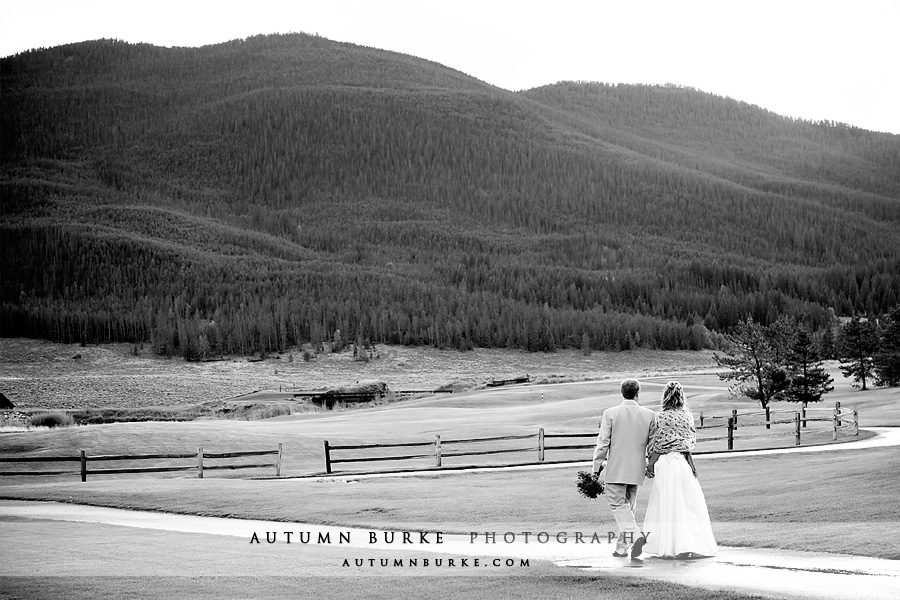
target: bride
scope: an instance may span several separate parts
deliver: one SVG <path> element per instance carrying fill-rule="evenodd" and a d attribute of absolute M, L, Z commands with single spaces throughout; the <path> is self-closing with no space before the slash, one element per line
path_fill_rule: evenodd
<path fill-rule="evenodd" d="M 711 527 L 706 501 L 698 481 L 691 453 L 697 440 L 693 414 L 685 408 L 684 392 L 679 382 L 673 381 L 667 384 L 663 393 L 662 410 L 657 415 L 657 431 L 648 449 L 651 453 L 645 476 L 654 479 L 643 527 L 647 541 L 643 548 L 646 553 L 668 558 L 673 557 L 685 558 L 714 556 L 718 549 Z"/>

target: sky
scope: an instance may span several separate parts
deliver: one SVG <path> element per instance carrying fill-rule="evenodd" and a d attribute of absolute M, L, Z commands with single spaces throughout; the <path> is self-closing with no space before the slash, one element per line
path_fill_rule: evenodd
<path fill-rule="evenodd" d="M 334 40 L 401 52 L 437 62 L 512 92 L 571 79 L 612 83 L 677 84 L 755 104 L 782 115 L 816 121 L 836 121 L 871 130 L 900 134 L 900 0 L 608 0 L 535 2 L 500 0 L 256 0 L 252 1 L 160 0 L 139 3 L 132 0 L 0 0 L 0 57 L 31 49 L 105 38 L 167 46 L 201 46 L 266 33 L 305 32 Z"/>

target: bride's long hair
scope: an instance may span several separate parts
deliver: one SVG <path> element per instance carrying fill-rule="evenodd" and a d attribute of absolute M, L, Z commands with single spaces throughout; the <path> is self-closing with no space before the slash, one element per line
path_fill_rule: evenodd
<path fill-rule="evenodd" d="M 676 381 L 671 381 L 667 383 L 663 393 L 662 404 L 662 410 L 674 410 L 683 408 L 685 405 L 684 391 L 680 383 Z"/>

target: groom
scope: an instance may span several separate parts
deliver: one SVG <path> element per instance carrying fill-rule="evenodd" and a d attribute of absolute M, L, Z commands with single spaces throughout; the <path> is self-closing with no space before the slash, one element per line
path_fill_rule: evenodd
<path fill-rule="evenodd" d="M 603 467 L 603 461 L 607 460 L 605 471 L 605 493 L 619 530 L 616 549 L 613 555 L 617 557 L 628 557 L 628 546 L 633 543 L 631 550 L 631 559 L 639 557 L 646 539 L 635 521 L 634 510 L 639 484 L 643 482 L 646 465 L 646 449 L 656 430 L 655 413 L 649 409 L 638 405 L 637 400 L 641 385 L 634 379 L 625 379 L 621 385 L 621 392 L 624 399 L 620 405 L 604 410 L 596 448 L 593 455 L 593 473 L 598 476 Z"/>

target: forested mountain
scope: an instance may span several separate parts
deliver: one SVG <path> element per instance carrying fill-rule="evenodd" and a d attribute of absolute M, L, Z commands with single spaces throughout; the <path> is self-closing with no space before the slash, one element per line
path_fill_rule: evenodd
<path fill-rule="evenodd" d="M 256 37 L 202 48 L 162 48 L 105 40 L 32 51 L 0 60 L 0 170 L 2 257 L 2 335 L 89 342 L 152 341 L 155 351 L 195 358 L 211 354 L 273 351 L 333 337 L 446 347 L 505 346 L 547 351 L 557 347 L 698 349 L 749 315 L 766 324 L 785 313 L 821 329 L 833 314 L 883 313 L 900 302 L 900 137 L 836 124 L 792 120 L 744 103 L 685 88 L 566 82 L 516 93 L 501 90 L 443 66 L 405 55 L 293 34 Z"/>

